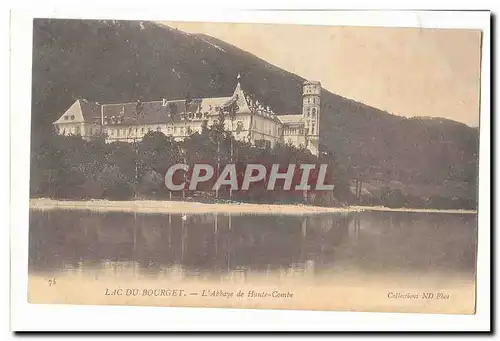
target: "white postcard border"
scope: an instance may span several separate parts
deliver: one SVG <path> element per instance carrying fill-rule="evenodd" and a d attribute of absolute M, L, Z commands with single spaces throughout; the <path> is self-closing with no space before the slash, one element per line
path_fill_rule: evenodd
<path fill-rule="evenodd" d="M 314 331 L 329 330 L 489 330 L 490 326 L 490 109 L 490 14 L 486 12 L 449 12 L 339 11 L 335 12 L 319 11 L 219 11 L 203 9 L 177 10 L 170 8 L 164 11 L 158 8 L 146 10 L 136 8 L 102 9 L 88 8 L 61 9 L 39 8 L 12 12 L 11 17 L 11 203 L 11 327 L 15 331 L 50 330 L 144 330 L 148 331 L 163 330 L 310 330 Z M 387 26 L 439 28 L 474 28 L 483 30 L 483 41 L 481 83 L 479 213 L 477 303 L 477 313 L 473 315 L 447 315 L 293 311 L 217 309 L 209 308 L 173 308 L 105 306 L 37 305 L 27 303 L 29 202 L 29 181 L 32 32 L 32 21 L 34 17 L 111 18 L 115 19 L 166 20 L 289 23 L 300 24 L 366 26 Z"/>

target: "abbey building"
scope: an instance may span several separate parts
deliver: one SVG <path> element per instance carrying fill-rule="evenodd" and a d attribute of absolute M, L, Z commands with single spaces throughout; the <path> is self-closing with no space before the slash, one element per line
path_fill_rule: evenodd
<path fill-rule="evenodd" d="M 304 147 L 310 150 L 312 154 L 318 155 L 319 141 L 320 106 L 321 83 L 314 81 L 306 81 L 303 85 L 303 99 L 302 114 L 278 115 L 269 107 L 265 107 L 242 90 L 238 76 L 238 82 L 232 96 L 212 98 L 172 100 L 163 99 L 158 101 L 105 104 L 93 103 L 83 100 L 77 100 L 53 125 L 59 135 L 80 135 L 85 138 L 104 133 L 108 142 L 118 141 L 129 142 L 138 141 L 150 131 L 159 131 L 179 141 L 196 132 L 201 132 L 204 122 L 210 125 L 218 121 L 223 113 L 225 129 L 231 131 L 237 140 L 244 140 L 260 147 L 273 147 L 278 143 L 288 143 L 298 147 Z"/>

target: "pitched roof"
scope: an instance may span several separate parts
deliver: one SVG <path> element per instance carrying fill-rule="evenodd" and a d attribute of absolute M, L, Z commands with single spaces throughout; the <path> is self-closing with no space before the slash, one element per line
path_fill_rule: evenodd
<path fill-rule="evenodd" d="M 82 100 L 76 100 L 59 118 L 59 119 L 52 123 L 81 123 L 86 121 L 87 120 L 83 114 L 83 109 L 82 109 L 85 105 L 84 101 Z M 86 112 L 90 112 L 92 110 L 88 106 Z"/>
<path fill-rule="evenodd" d="M 218 109 L 222 107 L 226 107 L 236 102 L 238 108 L 237 113 L 250 113 L 251 111 L 247 100 L 247 96 L 242 89 L 240 83 L 238 83 L 231 97 L 222 97 L 194 99 L 190 101 L 183 100 L 161 101 L 157 101 L 114 103 L 101 104 L 84 100 L 78 100 L 77 103 L 80 106 L 85 122 L 90 122 L 101 123 L 101 109 L 104 121 L 110 124 L 144 124 L 171 123 L 182 122 L 187 112 L 187 118 L 200 119 L 205 119 L 211 116 L 218 115 Z M 268 115 L 270 118 L 277 119 L 276 115 Z M 300 115 L 290 115 L 293 116 L 302 116 Z"/>
<path fill-rule="evenodd" d="M 303 122 L 303 116 L 300 114 L 296 114 L 294 115 L 279 115 L 278 117 L 280 121 L 284 124 L 299 123 Z"/>
<path fill-rule="evenodd" d="M 115 122 L 122 124 L 143 124 L 166 123 L 173 123 L 183 121 L 184 113 L 188 113 L 188 117 L 201 119 L 218 114 L 217 110 L 222 107 L 226 106 L 232 97 L 222 97 L 216 98 L 194 99 L 188 102 L 185 100 L 162 101 L 136 102 L 109 104 L 102 104 L 103 115 L 105 120 L 116 120 Z"/>
<path fill-rule="evenodd" d="M 86 122 L 88 121 L 92 122 L 93 118 L 97 116 L 98 116 L 100 120 L 100 112 L 101 108 L 99 104 L 85 100 L 81 100 L 77 101 L 79 102 L 82 114 Z"/>

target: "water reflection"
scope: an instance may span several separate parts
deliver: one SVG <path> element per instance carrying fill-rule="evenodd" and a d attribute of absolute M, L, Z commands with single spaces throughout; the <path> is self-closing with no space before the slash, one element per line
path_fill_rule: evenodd
<path fill-rule="evenodd" d="M 290 271 L 313 275 L 356 269 L 367 271 L 449 271 L 474 275 L 476 247 L 476 219 L 474 215 L 410 213 L 385 213 L 379 212 L 348 214 L 335 214 L 308 216 L 246 215 L 213 214 L 209 215 L 141 214 L 114 212 L 106 213 L 67 210 L 41 211 L 31 210 L 30 215 L 30 233 L 29 266 L 31 272 L 46 272 L 72 269 L 76 271 L 111 268 L 116 272 L 127 270 L 142 274 L 163 275 L 215 279 L 227 276 L 244 280 L 249 273 L 271 274 L 281 271 Z"/>

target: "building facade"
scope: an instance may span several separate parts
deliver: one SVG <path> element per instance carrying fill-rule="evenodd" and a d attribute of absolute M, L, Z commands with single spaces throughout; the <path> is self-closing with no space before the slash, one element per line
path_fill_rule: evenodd
<path fill-rule="evenodd" d="M 232 132 L 236 139 L 246 141 L 260 147 L 273 147 L 280 142 L 306 148 L 317 156 L 319 152 L 319 135 L 321 84 L 315 81 L 306 81 L 303 85 L 303 108 L 301 114 L 277 115 L 270 107 L 265 107 L 242 90 L 238 76 L 238 82 L 231 97 L 173 100 L 163 99 L 159 101 L 102 104 L 81 100 L 75 101 L 70 107 L 53 125 L 59 135 L 79 135 L 86 139 L 96 135 L 105 134 L 107 142 L 119 141 L 132 142 L 141 140 L 144 135 L 151 131 L 158 131 L 179 141 L 196 132 L 201 132 L 204 123 L 210 125 L 218 121 L 223 113 L 225 129 Z"/>

